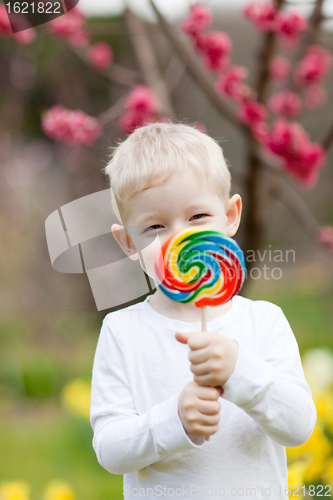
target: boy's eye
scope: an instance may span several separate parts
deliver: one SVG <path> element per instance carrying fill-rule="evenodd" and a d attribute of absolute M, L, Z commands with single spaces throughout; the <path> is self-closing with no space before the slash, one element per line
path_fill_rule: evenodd
<path fill-rule="evenodd" d="M 158 227 L 164 227 L 160 224 L 154 224 L 153 226 L 149 226 L 145 231 L 149 231 L 149 229 L 158 229 Z M 192 218 L 196 217 L 200 219 L 202 218 L 200 217 L 208 217 L 208 215 L 206 214 L 194 214 Z M 199 219 L 194 219 L 197 220 Z"/>
<path fill-rule="evenodd" d="M 203 213 L 201 214 L 197 214 L 192 217 L 192 218 L 196 218 L 196 219 L 208 216 L 208 215 Z"/>
<path fill-rule="evenodd" d="M 146 230 L 146 231 L 150 229 L 157 229 L 159 227 L 163 227 L 163 226 L 159 224 L 154 224 L 156 225 L 149 226 Z"/>

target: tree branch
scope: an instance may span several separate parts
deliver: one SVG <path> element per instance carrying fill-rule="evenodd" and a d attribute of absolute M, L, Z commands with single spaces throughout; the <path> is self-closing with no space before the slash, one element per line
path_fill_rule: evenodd
<path fill-rule="evenodd" d="M 277 199 L 283 203 L 294 216 L 304 231 L 310 238 L 315 239 L 320 247 L 322 248 L 318 240 L 319 231 L 321 226 L 320 226 L 309 207 L 295 190 L 287 183 L 285 178 L 282 176 L 282 172 L 272 167 L 272 172 L 276 175 L 281 177 L 272 190 L 272 195 Z M 232 178 L 234 178 L 235 182 L 243 185 L 248 183 L 249 178 L 245 173 L 237 169 L 232 171 Z M 329 253 L 331 259 L 333 254 Z M 263 166 L 267 167 L 267 163 Z"/>
<path fill-rule="evenodd" d="M 321 143 L 322 147 L 327 151 L 331 145 L 333 141 L 333 122 L 326 134 Z"/>
<path fill-rule="evenodd" d="M 225 117 L 232 123 L 238 127 L 241 131 L 246 132 L 249 128 L 242 123 L 235 112 L 230 108 L 228 106 L 223 99 L 215 90 L 210 76 L 194 53 L 192 48 L 189 44 L 187 39 L 180 33 L 176 33 L 176 29 L 167 22 L 154 4 L 154 0 L 149 0 L 158 18 L 159 23 L 174 49 L 185 65 L 197 83 L 202 89 L 210 100 Z"/>
<path fill-rule="evenodd" d="M 276 40 L 276 35 L 274 31 L 270 31 L 263 36 L 261 48 L 259 52 L 259 59 L 258 72 L 256 78 L 256 82 L 255 86 L 257 91 L 257 100 L 262 103 L 264 103 L 266 99 L 266 95 L 268 87 L 270 77 L 269 68 L 269 63 L 273 54 L 275 48 Z M 277 0 L 275 5 L 278 10 L 281 9 L 285 0 Z"/>
<path fill-rule="evenodd" d="M 126 20 L 128 25 L 133 47 L 138 61 L 142 71 L 143 77 L 147 85 L 154 90 L 162 105 L 162 114 L 169 117 L 176 115 L 168 93 L 168 90 L 163 79 L 159 73 L 158 64 L 157 60 L 143 22 L 128 8 L 125 8 L 125 14 Z"/>
<path fill-rule="evenodd" d="M 305 0 L 299 1 L 285 0 L 285 3 L 288 5 L 292 5 L 296 6 L 303 5 L 312 5 L 317 0 Z"/>
<path fill-rule="evenodd" d="M 308 20 L 308 28 L 303 37 L 298 50 L 293 58 L 292 63 L 292 68 L 295 68 L 297 64 L 304 56 L 306 52 L 308 47 L 315 42 L 317 35 L 320 23 L 323 19 L 322 10 L 323 4 L 325 0 L 315 0 L 315 4 L 311 15 Z M 291 72 L 288 80 L 287 87 L 292 90 L 295 90 L 296 84 L 293 79 L 292 76 L 293 73 Z"/>
<path fill-rule="evenodd" d="M 126 22 L 120 22 L 122 21 L 116 22 L 109 21 L 107 22 L 100 21 L 96 22 L 90 23 L 89 28 L 89 32 L 93 35 L 120 35 L 129 36 L 130 34 Z M 149 34 L 156 34 L 156 35 L 160 34 L 160 29 L 159 31 L 158 26 L 150 25 L 149 28 Z"/>
<path fill-rule="evenodd" d="M 126 87 L 129 87 L 138 83 L 139 83 L 139 74 L 135 71 L 125 68 L 113 62 L 109 69 L 99 73 L 113 82 Z M 86 64 L 91 68 L 91 64 L 88 58 L 87 49 L 80 48 L 75 46 L 69 42 L 66 42 L 67 47 L 74 53 Z"/>
<path fill-rule="evenodd" d="M 245 238 L 244 245 L 245 251 L 252 250 L 259 250 L 263 243 L 267 229 L 267 218 L 268 208 L 271 202 L 271 182 L 275 183 L 275 178 L 271 179 L 270 169 L 265 169 L 261 157 L 258 153 L 258 140 L 249 132 L 246 136 L 247 164 L 246 167 L 247 170 L 248 180 L 246 187 L 247 209 L 244 217 L 245 221 Z M 258 55 L 258 67 L 255 86 L 257 94 L 257 100 L 263 104 L 266 102 L 268 87 L 270 79 L 269 66 L 270 61 L 275 49 L 276 37 L 275 32 L 271 31 L 263 36 L 260 49 Z M 275 0 L 274 5 L 277 10 L 280 10 L 285 0 Z M 247 262 L 247 271 L 250 272 L 254 264 L 253 262 Z"/>
<path fill-rule="evenodd" d="M 314 238 L 318 242 L 318 237 L 320 226 L 314 216 L 312 212 L 302 198 L 283 180 L 274 189 L 272 194 L 282 201 L 289 209 L 293 214 L 298 221 L 301 226 L 309 237 Z"/>
<path fill-rule="evenodd" d="M 97 118 L 98 122 L 99 120 L 100 125 L 104 127 L 117 118 L 121 116 L 124 112 L 124 102 L 127 96 L 125 95 L 124 95 L 115 102 L 110 108 L 100 114 Z"/>
<path fill-rule="evenodd" d="M 167 85 L 170 93 L 176 88 L 185 72 L 186 68 L 184 64 L 180 60 L 177 56 L 173 54 L 170 59 L 169 63 L 165 71 L 164 75 L 164 79 Z"/>

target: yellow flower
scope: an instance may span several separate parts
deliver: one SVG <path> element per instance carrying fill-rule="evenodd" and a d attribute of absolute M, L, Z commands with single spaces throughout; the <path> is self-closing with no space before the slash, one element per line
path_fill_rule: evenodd
<path fill-rule="evenodd" d="M 85 417 L 89 419 L 90 409 L 90 394 L 91 390 L 90 386 L 87 382 L 82 379 L 76 379 L 71 382 L 67 384 L 64 388 L 62 392 L 62 403 L 66 408 L 75 413 Z"/>
<path fill-rule="evenodd" d="M 333 457 L 326 462 L 326 469 L 324 472 L 322 478 L 324 486 L 325 485 L 331 486 L 332 490 L 333 488 Z M 328 489 L 325 489 L 325 493 L 327 490 Z"/>
<path fill-rule="evenodd" d="M 288 485 L 292 486 L 297 484 L 300 488 L 304 483 L 304 474 L 308 466 L 309 462 L 308 460 L 298 460 L 289 465 L 288 466 Z"/>
<path fill-rule="evenodd" d="M 304 444 L 299 447 L 287 448 L 287 453 L 288 461 L 296 460 L 300 458 L 312 456 L 314 460 L 324 461 L 332 451 L 332 446 L 330 442 L 325 435 L 322 428 L 321 424 L 318 422 L 312 434 L 308 440 Z"/>
<path fill-rule="evenodd" d="M 304 481 L 308 484 L 312 484 L 317 481 L 321 479 L 325 469 L 325 463 L 323 460 L 319 459 L 313 459 L 309 464 L 307 468 L 304 473 Z"/>
<path fill-rule="evenodd" d="M 73 489 L 66 483 L 56 480 L 52 480 L 48 485 L 45 490 L 44 495 L 44 500 L 75 500 L 76 495 Z"/>
<path fill-rule="evenodd" d="M 22 480 L 18 480 L 10 482 L 5 481 L 0 484 L 0 500 L 29 500 L 30 489 L 31 489 L 28 483 Z"/>
<path fill-rule="evenodd" d="M 316 394 L 313 399 L 316 406 L 318 419 L 319 421 L 324 422 L 328 424 L 333 424 L 333 395 L 331 391 L 323 391 L 323 392 Z"/>

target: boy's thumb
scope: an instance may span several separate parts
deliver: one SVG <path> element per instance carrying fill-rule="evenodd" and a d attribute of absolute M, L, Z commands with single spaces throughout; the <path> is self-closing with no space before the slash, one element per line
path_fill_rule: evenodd
<path fill-rule="evenodd" d="M 190 333 L 186 333 L 176 332 L 175 335 L 176 339 L 180 342 L 186 344 L 188 339 L 190 335 Z"/>

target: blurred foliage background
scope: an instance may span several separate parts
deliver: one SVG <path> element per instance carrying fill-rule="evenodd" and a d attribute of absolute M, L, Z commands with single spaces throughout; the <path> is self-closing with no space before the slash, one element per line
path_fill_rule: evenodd
<path fill-rule="evenodd" d="M 107 188 L 106 180 L 101 172 L 107 160 L 107 147 L 122 138 L 116 119 L 105 128 L 103 134 L 92 146 L 72 145 L 53 141 L 42 133 L 40 119 L 42 111 L 60 102 L 69 109 L 81 109 L 91 116 L 97 116 L 123 95 L 126 88 L 87 68 L 67 43 L 54 39 L 41 27 L 35 40 L 28 46 L 20 46 L 12 39 L 0 39 L 0 259 L 1 263 L 0 316 L 0 500 L 52 500 L 105 500 L 122 498 L 122 476 L 112 476 L 98 464 L 92 446 L 92 431 L 89 421 L 89 392 L 92 364 L 102 319 L 108 311 L 97 311 L 86 274 L 58 274 L 51 265 L 45 238 L 44 222 L 50 213 L 74 199 Z M 260 278 L 252 281 L 246 292 L 249 298 L 268 300 L 281 306 L 295 333 L 302 357 L 315 348 L 326 348 L 329 354 L 333 349 L 333 309 L 332 260 L 303 231 L 285 206 L 277 204 L 271 223 L 266 249 L 295 250 L 295 261 L 281 262 L 282 276 L 280 280 Z M 179 118 L 189 122 L 200 121 L 214 138 L 219 139 L 232 170 L 242 163 L 244 154 L 234 129 L 215 110 L 185 72 L 171 95 Z M 309 484 L 333 484 L 333 442 L 330 424 L 331 373 L 329 366 L 325 374 L 327 385 L 318 389 L 319 396 L 328 395 L 321 407 L 319 430 L 312 443 L 298 455 L 290 455 L 293 477 Z M 134 70 L 139 69 L 126 31 L 124 17 L 92 18 L 88 21 L 95 40 L 107 41 L 112 47 L 117 63 Z M 215 13 L 214 28 L 225 30 L 234 39 L 233 59 L 251 69 L 258 44 L 257 34 L 239 15 Z M 311 192 L 295 186 L 322 225 L 333 225 L 333 172 L 330 159 L 322 170 L 318 185 Z M 318 111 L 306 113 L 302 120 L 315 141 L 331 120 L 331 110 L 328 106 Z M 148 29 L 163 70 L 171 56 L 171 49 L 155 24 Z M 322 36 L 326 48 L 333 49 L 333 37 L 325 31 Z M 327 83 L 332 103 L 332 74 Z M 233 192 L 243 192 L 234 180 Z M 242 37 L 234 37 L 233 33 L 242 33 Z"/>

